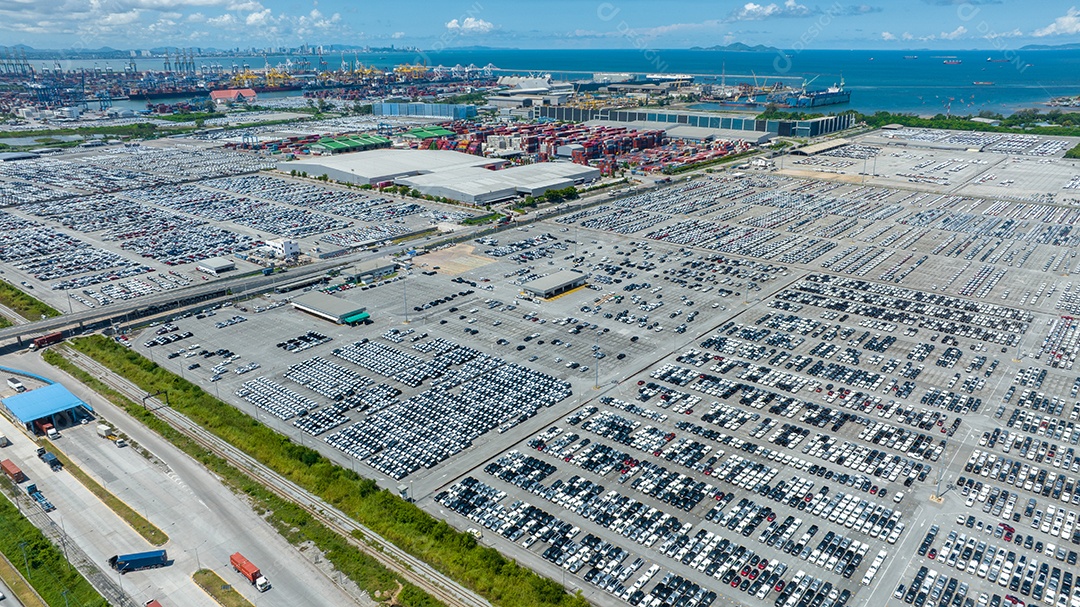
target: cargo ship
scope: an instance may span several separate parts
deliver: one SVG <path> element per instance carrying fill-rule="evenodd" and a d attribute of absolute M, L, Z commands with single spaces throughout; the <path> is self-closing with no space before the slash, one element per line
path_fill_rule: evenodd
<path fill-rule="evenodd" d="M 962 63 L 962 61 L 958 59 L 947 59 L 942 62 L 946 65 L 958 65 Z"/>
<path fill-rule="evenodd" d="M 988 81 L 975 81 L 974 80 L 973 85 L 978 86 L 992 86 L 996 83 Z"/>
<path fill-rule="evenodd" d="M 808 90 L 804 87 L 799 90 L 778 92 L 768 96 L 768 103 L 787 108 L 810 108 L 849 103 L 852 92 L 845 90 L 843 77 L 840 83 L 821 90 Z"/>

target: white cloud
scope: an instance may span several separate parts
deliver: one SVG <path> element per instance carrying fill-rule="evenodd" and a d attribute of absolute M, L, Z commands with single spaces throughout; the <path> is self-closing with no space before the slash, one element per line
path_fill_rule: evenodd
<path fill-rule="evenodd" d="M 219 16 L 206 19 L 205 23 L 213 27 L 230 27 L 238 25 L 239 22 L 235 16 L 231 14 L 224 14 Z"/>
<path fill-rule="evenodd" d="M 704 29 L 712 29 L 721 25 L 721 22 L 714 20 L 707 20 L 696 23 L 677 23 L 636 30 L 635 33 L 645 37 L 656 37 L 688 31 L 692 31 Z"/>
<path fill-rule="evenodd" d="M 394 32 L 390 37 L 393 39 L 401 39 L 405 37 L 405 32 L 399 32 Z"/>
<path fill-rule="evenodd" d="M 472 17 L 467 17 L 463 20 L 453 19 L 445 24 L 446 29 L 456 33 L 467 34 L 485 34 L 491 32 L 495 27 L 493 23 Z"/>
<path fill-rule="evenodd" d="M 817 9 L 811 9 L 805 5 L 798 4 L 797 0 L 785 0 L 782 6 L 772 2 L 766 5 L 749 2 L 732 12 L 728 17 L 728 21 L 738 21 L 759 20 L 783 17 L 805 17 L 815 13 Z"/>
<path fill-rule="evenodd" d="M 1025 34 L 1018 28 L 1013 30 L 1004 32 L 990 32 L 983 36 L 987 39 L 1010 38 L 1022 37 Z"/>
<path fill-rule="evenodd" d="M 888 41 L 892 41 L 897 40 L 897 37 L 893 34 L 887 31 L 882 31 L 881 36 L 882 40 Z"/>
<path fill-rule="evenodd" d="M 944 40 L 955 40 L 960 38 L 966 34 L 968 30 L 963 26 L 961 25 L 951 32 L 942 32 L 939 37 Z"/>
<path fill-rule="evenodd" d="M 264 9 L 260 11 L 248 14 L 244 21 L 246 26 L 252 27 L 263 26 L 267 25 L 270 21 L 273 14 L 270 9 Z"/>
<path fill-rule="evenodd" d="M 913 40 L 914 36 L 909 32 L 905 32 L 901 35 L 901 39 L 907 41 Z"/>
<path fill-rule="evenodd" d="M 1070 7 L 1065 15 L 1057 18 L 1052 24 L 1034 31 L 1034 36 L 1039 37 L 1073 34 L 1080 33 L 1080 11 L 1075 7 Z"/>

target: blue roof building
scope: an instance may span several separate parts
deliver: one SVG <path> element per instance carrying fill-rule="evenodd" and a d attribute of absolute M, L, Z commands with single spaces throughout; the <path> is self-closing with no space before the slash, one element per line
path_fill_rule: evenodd
<path fill-rule="evenodd" d="M 93 411 L 92 407 L 73 394 L 61 384 L 55 383 L 2 399 L 3 406 L 9 413 L 29 429 L 36 420 L 45 418 L 58 428 L 73 425 L 81 417 Z"/>

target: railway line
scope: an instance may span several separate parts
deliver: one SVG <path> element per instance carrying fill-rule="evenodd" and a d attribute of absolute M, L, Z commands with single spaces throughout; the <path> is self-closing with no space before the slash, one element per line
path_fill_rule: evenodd
<path fill-rule="evenodd" d="M 350 543 L 405 579 L 451 607 L 492 607 L 487 600 L 436 570 L 430 565 L 406 552 L 367 527 L 356 522 L 315 495 L 296 485 L 236 448 L 195 424 L 189 419 L 155 399 L 146 399 L 156 403 L 155 414 L 198 444 L 254 478 L 280 497 L 298 505 L 320 522 L 346 538 Z M 67 358 L 111 387 L 135 402 L 142 402 L 145 395 L 141 389 L 91 358 L 65 346 L 61 349 Z"/>

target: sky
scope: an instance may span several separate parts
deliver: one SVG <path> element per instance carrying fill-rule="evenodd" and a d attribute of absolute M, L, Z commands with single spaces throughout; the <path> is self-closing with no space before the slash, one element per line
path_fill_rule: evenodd
<path fill-rule="evenodd" d="M 551 49 L 685 48 L 741 42 L 790 49 L 1001 49 L 1033 44 L 1053 45 L 1080 42 L 1080 0 L 759 0 L 751 3 L 716 0 L 408 0 L 401 2 L 358 0 L 3 0 L 0 4 L 0 45 L 23 44 L 37 48 L 90 48 L 145 49 L 157 47 L 268 48 L 339 44 L 380 47 L 411 46 L 427 49 L 480 46 L 500 48 Z"/>

